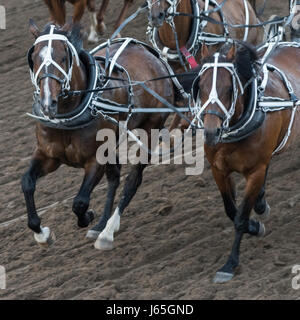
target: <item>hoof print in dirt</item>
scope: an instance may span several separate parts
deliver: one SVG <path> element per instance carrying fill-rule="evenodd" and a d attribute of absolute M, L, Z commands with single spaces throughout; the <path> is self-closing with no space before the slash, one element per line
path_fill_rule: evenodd
<path fill-rule="evenodd" d="M 172 205 L 167 205 L 163 206 L 159 209 L 158 214 L 162 216 L 168 215 L 171 211 L 172 211 L 173 207 Z"/>

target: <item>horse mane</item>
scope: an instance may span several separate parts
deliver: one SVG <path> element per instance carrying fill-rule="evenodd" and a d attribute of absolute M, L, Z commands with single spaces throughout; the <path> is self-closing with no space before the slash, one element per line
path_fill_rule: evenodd
<path fill-rule="evenodd" d="M 258 59 L 258 56 L 256 48 L 252 45 L 248 43 L 240 41 L 239 44 L 240 45 L 236 55 L 235 62 L 238 74 L 247 81 L 251 79 L 251 78 L 254 74 L 255 70 L 255 63 Z"/>
<path fill-rule="evenodd" d="M 257 49 L 252 45 L 248 43 L 241 41 L 236 40 L 235 42 L 237 46 L 234 62 L 238 75 L 247 81 L 252 77 L 255 67 L 255 63 L 258 59 Z M 228 62 L 226 57 L 228 53 L 232 46 L 232 43 L 226 43 L 221 47 L 219 51 L 220 55 L 219 62 Z M 212 55 L 202 60 L 202 67 L 206 63 L 210 63 L 214 62 L 214 55 Z"/>
<path fill-rule="evenodd" d="M 81 25 L 77 23 L 76 23 L 74 24 L 73 24 L 71 29 L 69 32 L 63 31 L 57 24 L 56 27 L 57 27 L 54 32 L 56 34 L 60 34 L 66 36 L 70 42 L 75 48 L 78 53 L 83 49 L 83 36 L 81 31 L 82 29 Z M 49 22 L 45 27 L 41 35 L 49 34 L 51 26 L 52 24 L 53 26 L 53 22 Z"/>

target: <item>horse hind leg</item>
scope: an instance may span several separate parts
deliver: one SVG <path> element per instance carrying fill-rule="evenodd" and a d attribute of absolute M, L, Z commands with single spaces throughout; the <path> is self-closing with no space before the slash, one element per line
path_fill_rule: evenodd
<path fill-rule="evenodd" d="M 265 187 L 267 175 L 267 172 L 266 174 L 264 184 L 255 203 L 254 210 L 258 216 L 262 219 L 266 219 L 269 218 L 271 209 L 265 197 Z"/>
<path fill-rule="evenodd" d="M 106 31 L 107 30 L 106 26 L 104 22 L 104 15 L 107 9 L 109 2 L 109 0 L 103 0 L 102 4 L 97 15 L 95 6 L 91 6 L 90 9 L 90 16 L 91 22 L 90 33 L 88 39 L 88 41 L 94 43 L 99 41 L 98 35 L 103 35 Z"/>
<path fill-rule="evenodd" d="M 122 24 L 124 20 L 126 15 L 129 8 L 132 4 L 133 0 L 124 0 L 124 4 L 120 14 L 115 24 L 114 29 L 115 30 Z M 119 39 L 121 36 L 121 34 L 118 34 Z"/>
<path fill-rule="evenodd" d="M 245 233 L 252 235 L 260 236 L 264 236 L 265 232 L 265 228 L 263 223 L 249 219 L 250 214 L 254 206 L 260 191 L 264 183 L 264 178 L 266 173 L 266 169 L 263 165 L 263 167 L 259 168 L 254 172 L 246 177 L 247 181 L 246 191 L 244 199 L 240 208 L 234 220 L 235 230 L 235 237 L 231 252 L 229 257 L 225 265 L 220 269 L 218 271 L 213 281 L 215 283 L 224 283 L 230 281 L 234 277 L 235 271 L 239 265 L 240 247 L 243 235 Z"/>
<path fill-rule="evenodd" d="M 93 210 L 88 210 L 90 202 L 90 195 L 94 188 L 100 181 L 103 176 L 104 172 L 104 167 L 99 165 L 98 163 L 93 163 L 86 166 L 85 171 L 85 175 L 79 192 L 75 198 L 73 202 L 73 211 L 76 215 L 78 219 L 78 227 L 83 228 L 87 227 L 94 219 L 94 214 Z"/>
<path fill-rule="evenodd" d="M 50 245 L 55 241 L 55 237 L 48 227 L 41 227 L 41 221 L 37 213 L 34 198 L 35 189 L 37 180 L 41 177 L 46 175 L 51 172 L 55 171 L 60 165 L 60 163 L 58 160 L 46 158 L 41 154 L 38 151 L 34 156 L 31 162 L 29 170 L 23 175 L 21 183 L 26 203 L 27 210 L 28 216 L 28 226 L 34 233 L 34 237 L 38 244 L 44 247 Z"/>
<path fill-rule="evenodd" d="M 120 225 L 120 218 L 125 209 L 129 204 L 133 197 L 136 193 L 138 188 L 142 182 L 143 171 L 147 165 L 141 164 L 136 164 L 132 169 L 126 179 L 124 188 L 122 194 L 121 199 L 118 205 L 110 219 L 109 219 L 105 228 L 100 234 L 97 239 L 94 245 L 96 249 L 109 250 L 113 249 L 114 233 L 119 231 Z"/>
<path fill-rule="evenodd" d="M 105 207 L 102 215 L 98 224 L 88 231 L 86 237 L 92 239 L 96 239 L 106 226 L 109 219 L 111 215 L 113 205 L 115 197 L 116 191 L 120 183 L 120 177 L 121 165 L 117 164 L 116 165 L 112 164 L 107 164 L 106 167 L 106 174 L 108 182 L 108 188 Z"/>

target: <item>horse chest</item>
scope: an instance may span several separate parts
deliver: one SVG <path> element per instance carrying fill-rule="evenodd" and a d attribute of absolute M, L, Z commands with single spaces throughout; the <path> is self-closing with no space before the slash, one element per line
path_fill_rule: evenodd
<path fill-rule="evenodd" d="M 78 167 L 82 167 L 89 157 L 93 156 L 95 153 L 95 149 L 93 145 L 91 145 L 91 141 L 95 141 L 95 135 L 93 137 L 94 139 L 86 139 L 83 134 L 77 134 L 66 132 L 55 132 L 55 134 L 51 134 L 50 135 L 48 131 L 46 135 L 39 135 L 39 148 L 50 158 L 54 158 L 58 159 L 63 163 L 71 166 Z"/>

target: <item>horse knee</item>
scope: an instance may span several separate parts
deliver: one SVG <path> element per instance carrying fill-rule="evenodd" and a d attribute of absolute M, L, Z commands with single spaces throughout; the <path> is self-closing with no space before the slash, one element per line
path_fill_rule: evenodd
<path fill-rule="evenodd" d="M 236 215 L 234 219 L 234 224 L 236 232 L 239 232 L 244 233 L 248 232 L 249 219 L 244 219 L 237 215 Z"/>

